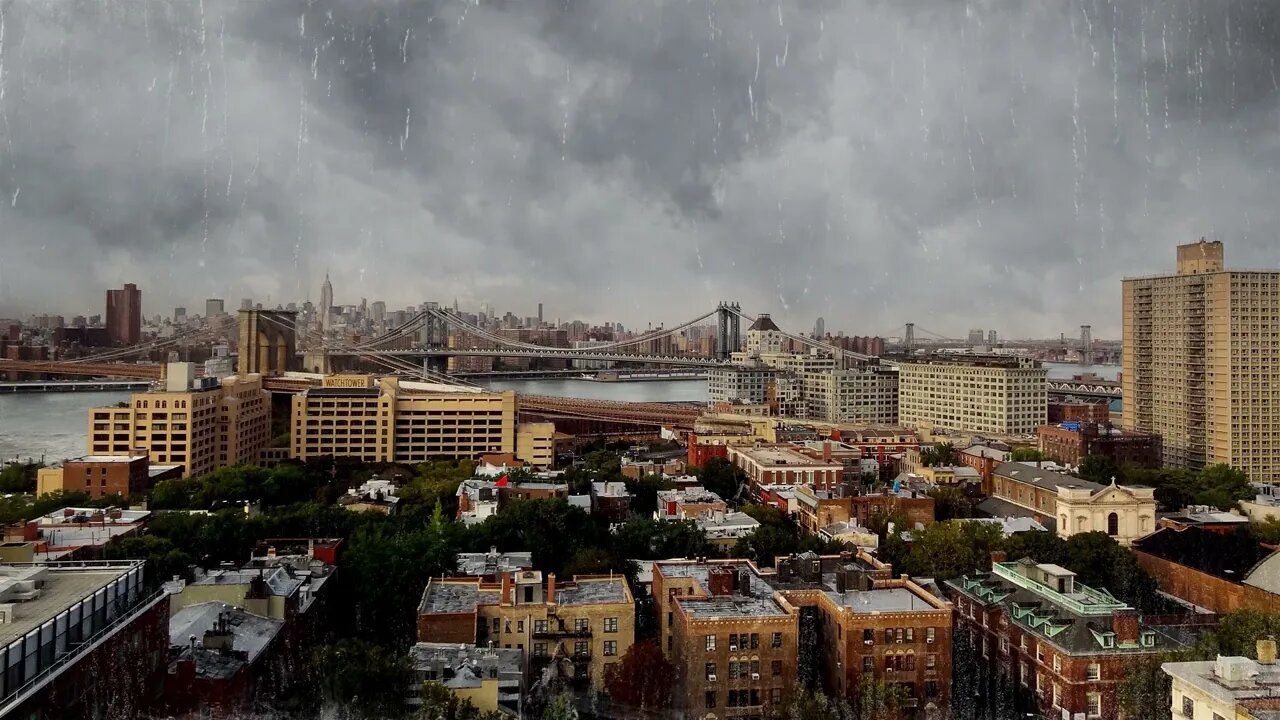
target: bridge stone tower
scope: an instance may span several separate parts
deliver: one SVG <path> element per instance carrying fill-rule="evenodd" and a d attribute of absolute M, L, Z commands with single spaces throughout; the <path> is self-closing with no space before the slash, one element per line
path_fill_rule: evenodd
<path fill-rule="evenodd" d="M 419 335 L 420 342 L 426 347 L 446 347 L 448 343 L 448 334 L 449 328 L 447 320 L 441 315 L 449 312 L 448 308 L 442 308 L 435 302 L 425 303 L 424 311 L 430 313 L 424 320 Z"/>
<path fill-rule="evenodd" d="M 904 348 L 909 355 L 914 350 L 915 344 L 915 325 L 911 322 L 905 323 Z"/>
<path fill-rule="evenodd" d="M 740 320 L 740 305 L 736 302 L 722 302 L 716 308 L 717 327 L 716 358 L 723 360 L 729 359 L 731 353 L 741 349 Z"/>
<path fill-rule="evenodd" d="M 1082 365 L 1093 365 L 1093 356 L 1091 330 L 1091 325 L 1080 325 L 1080 360 Z"/>
<path fill-rule="evenodd" d="M 239 310 L 239 350 L 237 366 L 237 374 L 261 373 L 265 375 L 278 374 L 298 369 L 295 327 L 297 313 L 292 311 L 243 310 Z"/>

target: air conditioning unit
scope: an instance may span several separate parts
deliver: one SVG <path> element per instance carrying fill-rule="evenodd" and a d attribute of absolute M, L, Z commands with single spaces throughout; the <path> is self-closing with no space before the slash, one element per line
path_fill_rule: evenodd
<path fill-rule="evenodd" d="M 870 646 L 874 644 L 874 640 L 870 639 L 866 639 L 865 641 L 864 639 L 864 645 Z"/>
<path fill-rule="evenodd" d="M 751 679 L 754 680 L 759 680 L 760 678 L 760 674 L 758 673 L 753 672 L 752 674 L 751 672 Z"/>
<path fill-rule="evenodd" d="M 717 675 L 715 674 L 711 674 L 707 676 L 707 681 L 712 682 L 716 682 L 717 680 Z"/>
<path fill-rule="evenodd" d="M 731 651 L 737 651 L 739 646 L 731 644 L 729 647 L 730 652 Z"/>

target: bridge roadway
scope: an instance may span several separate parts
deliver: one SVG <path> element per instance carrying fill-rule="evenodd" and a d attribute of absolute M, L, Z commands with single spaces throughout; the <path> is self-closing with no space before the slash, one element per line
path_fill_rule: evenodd
<path fill-rule="evenodd" d="M 650 426 L 671 425 L 690 428 L 702 411 L 699 406 L 673 403 L 639 403 L 519 394 L 519 404 L 521 411 L 553 418 L 558 417 L 633 423 Z M 94 377 L 112 377 L 159 381 L 162 367 L 157 365 L 71 363 L 67 362 L 37 362 L 0 360 L 0 370 L 20 371 L 28 373 L 53 373 L 65 375 L 86 375 Z M 263 382 L 265 390 L 276 393 L 296 393 L 319 385 L 319 377 L 299 376 L 267 376 Z"/>
<path fill-rule="evenodd" d="M 718 367 L 728 365 L 730 361 L 711 357 L 683 355 L 666 355 L 614 352 L 595 352 L 563 348 L 542 348 L 535 350 L 527 349 L 425 348 L 409 350 L 361 350 L 331 349 L 326 352 L 331 356 L 398 357 L 426 358 L 431 357 L 478 357 L 560 359 L 620 362 L 634 362 L 691 367 Z"/>
<path fill-rule="evenodd" d="M 1049 380 L 1047 384 L 1048 393 L 1056 395 L 1069 395 L 1081 397 L 1093 397 L 1115 399 L 1121 399 L 1121 386 L 1118 382 L 1110 381 Z"/>

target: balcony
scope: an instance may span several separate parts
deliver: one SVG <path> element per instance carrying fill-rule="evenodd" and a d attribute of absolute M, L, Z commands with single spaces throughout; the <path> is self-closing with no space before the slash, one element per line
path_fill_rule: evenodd
<path fill-rule="evenodd" d="M 569 637 L 576 638 L 590 638 L 594 635 L 590 629 L 576 629 L 570 628 L 562 623 L 540 630 L 533 631 L 533 639 L 553 639 Z"/>

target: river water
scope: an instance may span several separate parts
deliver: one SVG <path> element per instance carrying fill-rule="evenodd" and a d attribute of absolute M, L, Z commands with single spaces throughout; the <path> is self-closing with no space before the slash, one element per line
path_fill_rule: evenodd
<path fill-rule="evenodd" d="M 111 404 L 128 399 L 129 393 L 111 392 L 72 392 L 62 393 L 0 394 L 0 461 L 44 457 L 47 462 L 83 455 L 86 451 L 87 409 Z M 487 386 L 497 390 L 512 390 L 522 393 L 593 399 L 641 402 L 704 402 L 708 399 L 706 381 L 673 381 L 599 382 L 580 379 L 534 379 L 530 380 L 491 380 Z M 1119 366 L 1102 365 L 1084 366 L 1062 363 L 1046 363 L 1051 378 L 1065 379 L 1079 373 L 1092 372 L 1106 379 L 1115 379 L 1119 372 Z"/>

